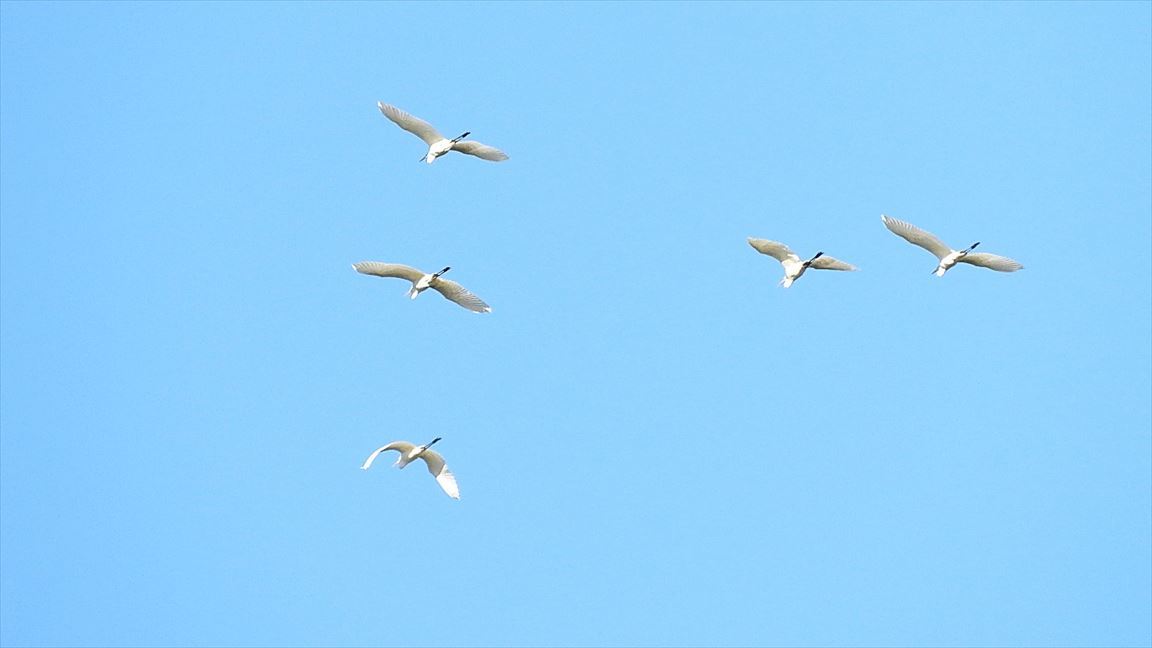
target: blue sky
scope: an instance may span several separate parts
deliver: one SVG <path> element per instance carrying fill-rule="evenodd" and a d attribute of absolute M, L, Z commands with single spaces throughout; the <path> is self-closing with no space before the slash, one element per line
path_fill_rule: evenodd
<path fill-rule="evenodd" d="M 647 4 L 137 4 L 0 3 L 0 644 L 7 646 L 583 645 L 862 646 L 1135 646 L 1152 644 L 1152 263 L 1152 5 L 1145 3 Z M 356 275 L 349 264 L 364 259 L 442 268 L 493 306 L 491 315 L 474 315 L 430 293 L 409 302 L 403 282 Z M 953 244 L 1009 255 L 1027 267 L 1014 275 L 961 266 L 936 279 L 933 258 L 883 229 L 880 213 L 911 221 Z M 499 165 L 456 154 L 422 165 L 423 144 L 379 115 L 379 99 L 509 153 Z M 463 491 L 459 503 L 444 496 L 421 467 L 357 469 L 369 451 L 391 440 L 436 438 Z M 858 273 L 812 272 L 784 291 L 779 264 L 746 245 L 747 236 L 782 240 L 804 255 L 820 250 L 860 266 Z"/>

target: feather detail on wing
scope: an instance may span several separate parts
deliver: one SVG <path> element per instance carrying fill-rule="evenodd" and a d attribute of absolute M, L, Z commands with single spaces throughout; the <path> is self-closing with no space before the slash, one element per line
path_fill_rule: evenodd
<path fill-rule="evenodd" d="M 394 106 L 378 101 L 378 106 L 381 112 L 389 119 L 403 129 L 417 136 L 430 146 L 436 142 L 446 139 L 429 123 L 410 114 Z"/>
<path fill-rule="evenodd" d="M 846 271 L 854 271 L 858 269 L 855 266 L 826 255 L 823 255 L 811 262 L 810 267 L 814 269 Z"/>
<path fill-rule="evenodd" d="M 405 265 L 370 261 L 366 261 L 353 264 L 353 268 L 359 273 L 383 277 L 401 278 L 414 282 L 418 281 L 425 273 L 415 268 Z"/>
<path fill-rule="evenodd" d="M 942 259 L 954 251 L 938 238 L 930 233 L 901 220 L 882 215 L 882 222 L 890 231 L 911 243 L 927 250 L 933 254 L 939 259 Z"/>
<path fill-rule="evenodd" d="M 364 470 L 368 470 L 379 455 L 385 451 L 394 450 L 399 451 L 402 455 L 415 448 L 414 444 L 402 441 L 395 441 L 379 448 L 370 454 L 361 467 Z"/>
<path fill-rule="evenodd" d="M 1001 272 L 1013 272 L 1022 269 L 1023 265 L 1009 258 L 989 253 L 981 253 L 971 252 L 958 259 L 959 262 L 967 263 Z"/>
<path fill-rule="evenodd" d="M 454 281 L 442 278 L 438 278 L 433 282 L 431 286 L 446 298 L 467 309 L 474 312 L 481 313 L 491 312 L 491 307 L 482 300 Z"/>
<path fill-rule="evenodd" d="M 800 262 L 800 258 L 788 248 L 785 244 L 774 241 L 749 237 L 748 242 L 755 250 L 763 254 L 770 256 L 783 263 L 790 260 L 796 262 Z"/>
<path fill-rule="evenodd" d="M 457 151 L 478 157 L 485 160 L 492 161 L 502 161 L 508 159 L 508 155 L 494 147 L 482 144 L 478 142 L 469 140 L 462 140 L 453 144 L 452 148 Z"/>
<path fill-rule="evenodd" d="M 448 469 L 442 456 L 437 452 L 430 450 L 426 450 L 418 457 L 424 460 L 427 465 L 429 471 L 434 477 L 446 494 L 455 499 L 460 499 L 459 489 L 454 474 Z"/>

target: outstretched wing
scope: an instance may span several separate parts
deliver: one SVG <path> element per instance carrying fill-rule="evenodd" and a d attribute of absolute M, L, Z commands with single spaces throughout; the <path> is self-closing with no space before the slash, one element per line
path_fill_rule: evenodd
<path fill-rule="evenodd" d="M 954 251 L 934 235 L 901 220 L 882 215 L 882 220 L 887 229 L 911 243 L 927 250 L 935 255 L 938 259 L 942 259 Z"/>
<path fill-rule="evenodd" d="M 402 454 L 406 454 L 416 446 L 411 443 L 403 441 L 395 441 L 385 446 L 379 448 L 370 454 L 361 467 L 363 470 L 367 470 L 381 453 L 391 450 L 397 450 Z"/>
<path fill-rule="evenodd" d="M 1022 269 L 1023 265 L 1009 258 L 989 253 L 977 253 L 971 252 L 958 259 L 958 261 L 1002 272 L 1013 272 Z"/>
<path fill-rule="evenodd" d="M 748 237 L 748 242 L 754 249 L 761 253 L 772 257 L 783 263 L 790 261 L 800 262 L 800 258 L 788 248 L 785 244 L 770 240 Z"/>
<path fill-rule="evenodd" d="M 475 141 L 463 140 L 453 144 L 452 148 L 457 151 L 478 157 L 485 160 L 492 161 L 502 161 L 508 159 L 508 155 L 496 148 Z"/>
<path fill-rule="evenodd" d="M 354 263 L 353 268 L 359 273 L 383 277 L 389 277 L 406 279 L 414 283 L 420 279 L 425 273 L 417 269 L 406 265 L 386 263 L 370 261 Z"/>
<path fill-rule="evenodd" d="M 822 255 L 810 263 L 810 268 L 825 270 L 852 271 L 858 270 L 855 266 L 826 255 Z"/>
<path fill-rule="evenodd" d="M 453 473 L 448 469 L 442 456 L 438 453 L 429 449 L 420 454 L 420 459 L 424 460 L 427 465 L 429 471 L 434 477 L 446 494 L 455 499 L 460 499 L 459 489 Z"/>
<path fill-rule="evenodd" d="M 406 131 L 414 134 L 430 146 L 434 143 L 446 139 L 431 124 L 389 104 L 378 102 L 379 109 L 386 117 Z"/>
<path fill-rule="evenodd" d="M 479 298 L 454 281 L 442 278 L 439 278 L 430 285 L 446 298 L 469 310 L 479 313 L 491 312 L 491 307 Z"/>

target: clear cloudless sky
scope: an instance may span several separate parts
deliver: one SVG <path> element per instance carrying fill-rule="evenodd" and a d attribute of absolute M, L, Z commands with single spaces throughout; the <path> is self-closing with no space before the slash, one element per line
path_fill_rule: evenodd
<path fill-rule="evenodd" d="M 1 3 L 0 8 L 0 342 L 0 644 L 7 646 L 893 646 L 1147 646 L 1152 640 L 1152 317 L 1152 3 L 286 3 Z M 963 265 L 936 279 L 932 256 L 884 230 L 881 213 L 908 220 L 959 248 L 974 242 L 1026 265 L 1014 275 Z M 494 307 L 476 316 L 429 292 L 409 302 L 403 281 L 357 275 L 349 265 L 365 259 L 442 268 Z M 499 165 L 456 153 L 423 165 L 424 144 L 380 115 L 379 100 L 509 153 Z M 368 452 L 394 439 L 436 438 L 463 491 L 459 502 L 446 498 L 422 467 L 358 469 Z M 860 266 L 857 273 L 810 272 L 785 291 L 780 264 L 748 247 L 747 236 L 781 240 L 805 256 L 822 251 Z"/>

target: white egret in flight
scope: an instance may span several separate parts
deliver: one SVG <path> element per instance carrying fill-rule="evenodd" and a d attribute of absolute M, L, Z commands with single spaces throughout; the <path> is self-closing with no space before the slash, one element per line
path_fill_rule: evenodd
<path fill-rule="evenodd" d="M 502 161 L 508 159 L 507 155 L 498 149 L 473 141 L 464 140 L 471 132 L 465 132 L 457 138 L 449 140 L 437 131 L 431 124 L 389 104 L 378 102 L 379 109 L 385 116 L 403 129 L 415 135 L 425 142 L 429 148 L 427 154 L 421 159 L 430 164 L 439 157 L 452 150 L 475 156 L 488 161 Z"/>
<path fill-rule="evenodd" d="M 422 459 L 426 464 L 429 470 L 445 493 L 453 499 L 460 499 L 459 489 L 454 475 L 447 467 L 443 457 L 429 447 L 442 439 L 438 437 L 421 447 L 405 441 L 395 441 L 379 448 L 370 454 L 361 467 L 364 470 L 368 470 L 377 457 L 385 451 L 394 450 L 399 452 L 399 457 L 394 466 L 401 469 L 417 459 Z"/>
<path fill-rule="evenodd" d="M 761 253 L 777 259 L 783 266 L 785 274 L 779 285 L 788 288 L 810 268 L 826 270 L 851 271 L 858 270 L 855 266 L 838 260 L 819 252 L 807 261 L 803 261 L 784 244 L 774 241 L 749 237 L 748 242 L 754 249 Z"/>
<path fill-rule="evenodd" d="M 471 311 L 479 313 L 492 312 L 490 306 L 456 282 L 441 277 L 452 268 L 446 267 L 433 274 L 425 273 L 408 265 L 366 261 L 353 264 L 352 267 L 359 273 L 383 277 L 389 277 L 406 279 L 413 284 L 407 295 L 414 300 L 420 293 L 429 288 L 436 290 L 446 298 Z"/>
<path fill-rule="evenodd" d="M 890 231 L 911 243 L 927 250 L 937 257 L 938 265 L 932 274 L 941 277 L 951 268 L 961 262 L 1002 272 L 1014 272 L 1023 268 L 1021 264 L 1009 258 L 989 253 L 975 253 L 971 251 L 981 243 L 976 242 L 964 250 L 953 250 L 934 235 L 903 221 L 881 214 L 882 222 Z"/>

